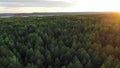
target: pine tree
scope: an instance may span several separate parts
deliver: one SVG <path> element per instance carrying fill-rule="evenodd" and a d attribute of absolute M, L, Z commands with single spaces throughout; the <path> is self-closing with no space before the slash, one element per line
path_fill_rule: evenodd
<path fill-rule="evenodd" d="M 55 67 L 59 67 L 58 68 L 60 67 L 60 61 L 57 57 L 55 60 Z"/>
<path fill-rule="evenodd" d="M 73 59 L 74 67 L 75 68 L 83 68 L 83 66 L 77 57 L 76 55 Z"/>
<path fill-rule="evenodd" d="M 67 67 L 68 68 L 74 68 L 74 64 L 71 62 L 70 62 Z"/>
<path fill-rule="evenodd" d="M 100 68 L 105 68 L 105 65 L 103 63 L 101 67 L 100 65 Z"/>
<path fill-rule="evenodd" d="M 66 68 L 66 66 L 62 66 L 61 68 Z"/>

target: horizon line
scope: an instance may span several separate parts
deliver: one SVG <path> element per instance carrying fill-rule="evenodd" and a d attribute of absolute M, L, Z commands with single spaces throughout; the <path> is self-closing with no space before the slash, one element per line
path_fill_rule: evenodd
<path fill-rule="evenodd" d="M 79 11 L 81 12 L 13 12 L 7 13 L 9 12 L 5 13 L 0 13 L 1 14 L 24 14 L 37 13 L 120 13 L 120 12 L 116 11 L 92 11 L 94 12 L 84 11 L 86 12 L 82 11 L 83 12 Z"/>

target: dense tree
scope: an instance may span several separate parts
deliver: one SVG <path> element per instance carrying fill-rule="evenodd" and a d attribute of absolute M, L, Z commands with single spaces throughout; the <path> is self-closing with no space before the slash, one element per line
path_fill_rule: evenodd
<path fill-rule="evenodd" d="M 42 17 L 24 17 L 26 18 L 21 17 L 5 18 L 0 18 L 0 68 L 51 68 L 120 68 L 120 40 L 120 22 L 120 16 L 113 14 L 101 14 L 97 15 L 80 15 L 62 16 Z"/>

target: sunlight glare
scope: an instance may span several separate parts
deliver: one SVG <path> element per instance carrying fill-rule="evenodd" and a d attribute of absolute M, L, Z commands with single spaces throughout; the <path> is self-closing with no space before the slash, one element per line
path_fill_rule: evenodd
<path fill-rule="evenodd" d="M 117 12 L 120 12 L 120 7 L 119 9 L 120 5 L 119 6 L 120 1 L 118 0 L 77 0 L 75 3 L 75 5 L 73 9 L 76 8 L 77 11 L 99 11 L 97 12 L 102 11 L 104 12 L 105 11 Z"/>

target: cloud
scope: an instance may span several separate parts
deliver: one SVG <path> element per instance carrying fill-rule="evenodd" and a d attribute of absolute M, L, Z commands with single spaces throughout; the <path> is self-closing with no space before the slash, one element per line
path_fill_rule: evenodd
<path fill-rule="evenodd" d="M 0 2 L 0 6 L 3 7 L 68 7 L 74 4 L 68 1 L 65 1 L 61 0 L 63 1 L 57 0 L 50 0 L 52 1 L 48 0 L 1 0 Z"/>

